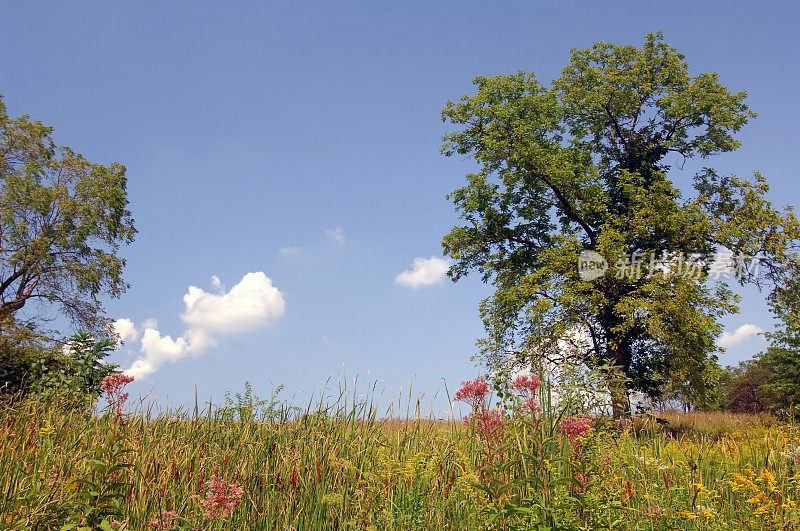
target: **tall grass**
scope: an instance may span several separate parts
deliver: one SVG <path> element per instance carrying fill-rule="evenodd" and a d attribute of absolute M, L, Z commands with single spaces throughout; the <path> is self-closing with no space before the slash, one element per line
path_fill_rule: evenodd
<path fill-rule="evenodd" d="M 213 409 L 155 415 L 146 410 L 123 417 L 87 415 L 55 401 L 27 400 L 0 404 L 0 528 L 59 529 L 86 512 L 107 510 L 110 515 L 118 503 L 117 528 L 148 529 L 162 511 L 175 512 L 174 527 L 213 529 L 535 529 L 547 527 L 565 529 L 800 529 L 800 435 L 795 427 L 753 417 L 715 414 L 702 417 L 671 414 L 666 427 L 654 421 L 640 421 L 621 431 L 614 423 L 597 422 L 591 434 L 571 444 L 559 429 L 557 420 L 546 416 L 508 418 L 502 433 L 480 434 L 463 422 L 425 419 L 416 408 L 403 419 L 380 419 L 376 404 L 369 398 L 355 400 L 343 394 L 329 402 L 319 401 L 301 414 L 269 422 L 233 419 Z M 215 476 L 243 488 L 242 502 L 225 517 L 208 519 L 201 502 L 208 489 L 207 482 Z"/>

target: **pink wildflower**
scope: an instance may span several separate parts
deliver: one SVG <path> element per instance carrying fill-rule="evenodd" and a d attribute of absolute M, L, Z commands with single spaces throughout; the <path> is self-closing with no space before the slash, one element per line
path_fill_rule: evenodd
<path fill-rule="evenodd" d="M 162 510 L 158 512 L 155 518 L 148 523 L 153 529 L 160 530 L 168 530 L 174 528 L 174 521 L 177 517 L 177 513 L 173 511 L 168 511 Z"/>
<path fill-rule="evenodd" d="M 482 379 L 462 382 L 462 386 L 455 395 L 454 400 L 466 402 L 472 407 L 473 411 L 484 411 L 486 408 L 486 397 L 489 393 L 490 389 L 488 383 Z"/>
<path fill-rule="evenodd" d="M 519 411 L 527 411 L 532 414 L 541 411 L 537 398 L 536 393 L 543 383 L 537 375 L 518 375 L 509 386 L 520 393 L 525 399 L 523 403 L 519 408 Z"/>
<path fill-rule="evenodd" d="M 593 428 L 591 419 L 586 416 L 571 416 L 562 420 L 559 426 L 568 437 L 571 444 L 575 444 L 580 442 L 579 439 L 584 438 L 590 433 Z"/>
<path fill-rule="evenodd" d="M 526 396 L 531 396 L 535 394 L 537 390 L 541 387 L 542 383 L 541 379 L 536 375 L 520 375 L 515 378 L 511 384 L 511 388 L 520 392 Z"/>
<path fill-rule="evenodd" d="M 125 523 L 124 521 L 114 520 L 113 519 L 110 523 L 111 528 L 115 528 L 123 526 Z"/>
<path fill-rule="evenodd" d="M 475 422 L 475 432 L 484 435 L 493 435 L 502 438 L 504 431 L 504 412 L 501 410 L 491 410 L 474 413 L 465 420 Z"/>
<path fill-rule="evenodd" d="M 520 409 L 522 410 L 526 410 L 531 414 L 540 412 L 543 410 L 539 404 L 536 396 L 528 396 L 523 403 Z"/>
<path fill-rule="evenodd" d="M 243 488 L 233 483 L 225 483 L 216 473 L 213 480 L 206 482 L 210 490 L 206 492 L 205 498 L 200 500 L 200 504 L 206 509 L 205 521 L 227 517 L 237 507 L 241 504 L 241 499 L 243 492 Z M 199 499 L 199 495 L 194 495 L 194 499 Z"/>
<path fill-rule="evenodd" d="M 134 382 L 134 377 L 120 373 L 117 373 L 106 376 L 103 380 L 101 387 L 102 391 L 108 395 L 107 401 L 114 411 L 117 416 L 121 416 L 124 404 L 129 397 L 129 393 L 122 393 L 122 389 L 129 383 Z"/>

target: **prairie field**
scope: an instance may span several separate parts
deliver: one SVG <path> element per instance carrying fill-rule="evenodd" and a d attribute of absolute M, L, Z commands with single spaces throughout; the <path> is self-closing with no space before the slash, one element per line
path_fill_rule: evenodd
<path fill-rule="evenodd" d="M 489 431 L 478 422 L 428 420 L 412 413 L 408 419 L 380 419 L 370 403 L 341 400 L 263 421 L 229 415 L 211 409 L 179 414 L 141 412 L 93 415 L 42 398 L 3 403 L 0 414 L 0 526 L 5 529 L 79 529 L 73 522 L 99 522 L 95 528 L 113 529 L 800 529 L 800 429 L 768 416 L 669 412 L 621 423 L 598 418 L 574 417 L 583 429 L 570 431 L 568 419 L 544 413 L 507 415 Z"/>

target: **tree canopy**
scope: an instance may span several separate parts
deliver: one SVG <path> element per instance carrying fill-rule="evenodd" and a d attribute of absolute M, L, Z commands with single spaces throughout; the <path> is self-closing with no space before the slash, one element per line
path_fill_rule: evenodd
<path fill-rule="evenodd" d="M 443 238 L 444 252 L 455 260 L 449 272 L 454 281 L 475 270 L 495 287 L 494 294 L 482 302 L 480 309 L 488 334 L 480 346 L 489 365 L 544 359 L 562 351 L 565 340 L 573 342 L 571 353 L 591 366 L 610 365 L 618 374 L 609 380 L 616 415 L 629 411 L 628 389 L 657 394 L 667 381 L 680 384 L 701 403 L 708 391 L 722 316 L 737 311 L 738 297 L 728 284 L 714 273 L 720 251 L 728 251 L 736 282 L 781 288 L 796 274 L 800 227 L 791 209 L 776 210 L 766 198 L 769 187 L 760 173 L 745 179 L 706 168 L 687 180 L 681 168 L 687 159 L 705 159 L 739 148 L 735 133 L 756 115 L 745 105 L 746 92 L 730 92 L 713 72 L 691 76 L 683 55 L 666 43 L 660 33 L 648 34 L 642 47 L 600 42 L 588 49 L 574 49 L 560 77 L 547 86 L 528 72 L 475 78 L 476 93 L 448 102 L 441 116 L 456 127 L 444 137 L 443 154 L 471 156 L 480 168 L 467 176 L 467 184 L 449 194 L 462 221 Z M 580 274 L 578 257 L 588 257 L 602 266 L 595 276 Z M 628 379 L 627 387 L 612 384 L 620 373 Z"/>
<path fill-rule="evenodd" d="M 53 129 L 25 115 L 10 117 L 0 95 L 0 331 L 26 324 L 39 328 L 58 312 L 66 316 L 75 326 L 101 337 L 107 332 L 100 295 L 117 297 L 128 288 L 121 274 L 126 261 L 117 255 L 120 247 L 131 242 L 136 232 L 127 201 L 125 167 L 117 163 L 106 165 L 91 162 L 69 148 L 56 146 L 52 136 Z"/>

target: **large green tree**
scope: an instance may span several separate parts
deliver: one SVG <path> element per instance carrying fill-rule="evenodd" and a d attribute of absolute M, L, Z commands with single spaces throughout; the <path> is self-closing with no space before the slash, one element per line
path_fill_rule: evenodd
<path fill-rule="evenodd" d="M 0 333 L 9 337 L 11 330 L 24 324 L 40 327 L 58 313 L 65 315 L 77 327 L 101 337 L 106 334 L 106 321 L 100 299 L 102 295 L 117 297 L 128 288 L 122 277 L 124 261 L 118 254 L 119 247 L 131 242 L 135 234 L 134 222 L 128 209 L 125 168 L 119 164 L 104 165 L 91 162 L 69 148 L 56 146 L 52 138 L 52 128 L 26 116 L 10 117 L 0 95 Z"/>
<path fill-rule="evenodd" d="M 733 135 L 755 115 L 745 104 L 746 93 L 725 89 L 715 72 L 690 76 L 684 57 L 657 34 L 648 34 L 642 47 L 598 43 L 589 49 L 574 50 L 560 77 L 547 86 L 528 73 L 475 78 L 476 93 L 448 103 L 441 116 L 457 127 L 444 137 L 443 153 L 472 156 L 480 168 L 467 176 L 467 184 L 449 194 L 463 222 L 443 238 L 444 252 L 455 260 L 449 272 L 454 281 L 475 270 L 496 289 L 480 308 L 489 336 L 481 342 L 485 360 L 492 366 L 514 359 L 529 362 L 562 351 L 565 338 L 575 339 L 574 354 L 590 366 L 610 366 L 609 383 L 615 415 L 629 412 L 629 389 L 656 394 L 667 380 L 684 387 L 695 403 L 702 403 L 708 391 L 722 315 L 737 311 L 737 296 L 724 280 L 713 279 L 714 255 L 724 249 L 736 257 L 736 281 L 780 287 L 797 266 L 798 223 L 791 211 L 778 211 L 764 198 L 769 188 L 758 172 L 750 179 L 719 175 L 708 167 L 687 180 L 681 170 L 687 159 L 703 159 L 736 149 L 740 144 Z M 604 259 L 610 267 L 596 278 L 580 274 L 578 264 L 581 253 L 596 263 Z"/>

